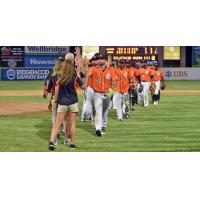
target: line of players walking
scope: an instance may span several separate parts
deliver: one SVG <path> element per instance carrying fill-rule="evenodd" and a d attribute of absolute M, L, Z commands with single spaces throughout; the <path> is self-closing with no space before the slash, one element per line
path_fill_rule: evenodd
<path fill-rule="evenodd" d="M 87 58 L 82 58 L 80 54 L 80 50 L 77 49 L 75 58 L 74 59 L 74 67 L 76 74 L 75 76 L 83 81 L 79 84 L 83 90 L 84 88 L 83 103 L 81 121 L 91 120 L 91 124 L 94 129 L 97 136 L 100 137 L 106 133 L 106 127 L 108 123 L 108 113 L 110 108 L 116 109 L 117 119 L 121 121 L 129 117 L 129 112 L 135 110 L 135 104 L 140 104 L 145 107 L 149 107 L 149 91 L 151 91 L 152 102 L 155 106 L 159 103 L 160 97 L 160 92 L 161 86 L 164 90 L 165 85 L 162 71 L 158 67 L 157 63 L 152 63 L 149 66 L 146 61 L 135 62 L 120 60 L 113 64 L 110 57 L 106 60 L 101 54 L 97 53 L 88 61 Z M 52 120 L 54 126 L 57 110 L 57 106 L 54 106 L 55 99 L 59 100 L 59 91 L 56 98 L 55 89 L 56 82 L 59 82 L 58 72 L 65 61 L 67 56 L 64 57 L 60 57 L 58 62 L 54 68 L 54 71 L 49 80 L 48 87 L 48 107 L 52 112 Z M 67 112 L 63 120 L 64 138 L 64 143 L 69 145 L 72 148 L 76 148 L 74 138 L 71 138 L 70 127 L 68 116 Z M 51 138 L 49 149 L 54 151 L 55 149 L 56 140 Z M 75 110 L 73 111 L 77 113 L 79 111 Z M 68 112 L 71 112 L 69 109 Z M 73 142 L 70 140 L 73 139 Z"/>

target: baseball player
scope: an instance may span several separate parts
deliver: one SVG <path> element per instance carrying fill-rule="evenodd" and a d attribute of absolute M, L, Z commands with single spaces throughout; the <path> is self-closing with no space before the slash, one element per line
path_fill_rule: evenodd
<path fill-rule="evenodd" d="M 131 110 L 134 111 L 134 104 L 137 104 L 138 100 L 138 87 L 139 83 L 138 78 L 138 70 L 135 63 L 133 62 L 132 61 L 129 68 L 131 79 L 132 85 L 129 89 L 129 93 L 130 99 Z"/>
<path fill-rule="evenodd" d="M 94 91 L 92 85 L 91 77 L 88 77 L 87 80 L 87 89 L 86 89 L 84 94 L 85 96 L 85 102 L 83 106 L 82 120 L 83 122 L 85 118 L 89 115 L 91 119 L 92 124 L 92 128 L 95 128 L 94 121 Z M 88 72 L 90 72 L 93 68 L 97 66 L 98 62 L 95 56 L 93 56 L 88 66 Z"/>
<path fill-rule="evenodd" d="M 121 61 L 117 62 L 119 63 L 117 67 L 114 71 L 115 74 L 117 78 L 115 89 L 116 93 L 115 93 L 117 101 L 117 117 L 119 121 L 122 121 L 123 118 L 128 118 L 129 110 L 129 96 L 128 91 L 130 87 L 131 76 L 130 73 L 129 69 L 126 67 L 126 63 L 123 62 L 125 61 Z"/>
<path fill-rule="evenodd" d="M 153 73 L 152 69 L 151 69 L 147 67 L 147 63 L 146 61 L 142 61 L 140 65 L 141 68 L 139 69 L 138 73 L 140 81 L 140 85 L 141 84 L 143 88 L 142 95 L 143 95 L 144 107 L 148 107 L 149 103 L 148 93 L 150 88 L 152 77 L 153 79 Z"/>
<path fill-rule="evenodd" d="M 87 94 L 87 90 L 84 90 L 83 99 L 83 104 L 82 108 L 81 121 L 84 122 L 89 118 L 90 118 L 90 116 L 88 112 L 87 111 L 86 98 Z M 91 61 L 90 59 L 89 63 L 85 63 L 85 62 L 82 64 L 87 65 L 87 67 L 92 67 Z"/>
<path fill-rule="evenodd" d="M 88 78 L 91 77 L 91 84 L 94 91 L 94 99 L 95 119 L 95 123 L 96 135 L 100 137 L 105 133 L 105 129 L 107 124 L 107 117 L 110 103 L 110 99 L 106 96 L 106 93 L 109 89 L 114 88 L 114 82 L 116 79 L 114 74 L 113 69 L 107 66 L 106 63 L 105 59 L 103 59 L 102 55 L 98 54 L 94 54 L 96 58 L 99 62 L 98 66 L 91 69 L 88 74 Z"/>
<path fill-rule="evenodd" d="M 161 84 L 164 85 L 165 85 L 164 80 L 164 74 L 162 70 L 161 71 L 156 63 L 155 66 L 153 78 L 153 83 L 155 83 L 155 88 L 154 92 L 152 96 L 152 103 L 153 101 L 154 105 L 157 105 L 159 102 L 160 98 L 160 94 Z"/>
<path fill-rule="evenodd" d="M 53 71 L 52 68 L 49 72 L 49 74 L 47 76 L 45 81 L 44 82 L 43 94 L 43 98 L 45 98 L 45 100 L 48 96 L 48 90 L 47 92 L 48 89 L 49 81 L 52 75 Z"/>

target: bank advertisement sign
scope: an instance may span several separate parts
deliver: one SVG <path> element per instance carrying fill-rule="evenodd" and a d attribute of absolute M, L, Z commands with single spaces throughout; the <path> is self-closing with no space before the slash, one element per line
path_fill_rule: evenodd
<path fill-rule="evenodd" d="M 58 56 L 26 56 L 25 59 L 25 66 L 28 67 L 50 67 L 52 68 L 58 60 Z"/>
<path fill-rule="evenodd" d="M 183 67 L 181 68 L 162 68 L 162 69 L 164 73 L 164 79 L 167 80 L 200 80 L 200 68 L 187 68 Z"/>
<path fill-rule="evenodd" d="M 200 67 L 200 46 L 193 46 L 192 49 L 192 66 L 195 67 Z"/>
<path fill-rule="evenodd" d="M 45 80 L 50 72 L 51 70 L 51 68 L 36 68 L 32 69 L 28 68 L 17 68 L 13 69 L 2 69 L 1 72 L 1 79 L 5 81 L 9 81 L 24 80 Z"/>
<path fill-rule="evenodd" d="M 22 46 L 0 46 L 0 67 L 8 67 L 12 68 L 19 67 L 23 67 L 24 65 L 24 47 Z"/>
<path fill-rule="evenodd" d="M 69 52 L 69 46 L 26 46 L 25 49 L 25 54 L 30 55 L 61 55 Z"/>

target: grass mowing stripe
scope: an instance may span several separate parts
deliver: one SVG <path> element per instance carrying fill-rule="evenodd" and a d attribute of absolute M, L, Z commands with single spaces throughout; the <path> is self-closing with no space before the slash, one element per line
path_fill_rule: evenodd
<path fill-rule="evenodd" d="M 1 96 L 0 98 L 0 102 L 46 102 L 48 101 L 41 96 Z"/>
<path fill-rule="evenodd" d="M 0 81 L 0 90 L 39 90 L 43 88 L 44 86 L 44 81 Z"/>

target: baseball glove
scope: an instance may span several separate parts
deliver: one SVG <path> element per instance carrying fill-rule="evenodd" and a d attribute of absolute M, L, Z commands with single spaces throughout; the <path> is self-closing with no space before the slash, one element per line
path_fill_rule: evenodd
<path fill-rule="evenodd" d="M 143 91 L 143 87 L 141 83 L 140 86 L 138 90 L 139 93 L 142 93 Z"/>
<path fill-rule="evenodd" d="M 162 90 L 164 90 L 166 88 L 166 84 L 162 84 L 161 89 Z"/>
<path fill-rule="evenodd" d="M 155 92 L 156 88 L 156 84 L 153 82 L 152 81 L 150 88 L 150 90 L 153 94 Z"/>
<path fill-rule="evenodd" d="M 114 89 L 110 88 L 109 88 L 106 93 L 106 95 L 110 100 L 113 95 L 114 95 L 115 91 Z"/>

